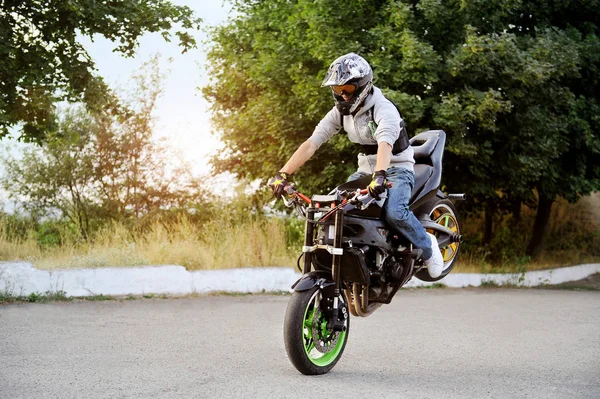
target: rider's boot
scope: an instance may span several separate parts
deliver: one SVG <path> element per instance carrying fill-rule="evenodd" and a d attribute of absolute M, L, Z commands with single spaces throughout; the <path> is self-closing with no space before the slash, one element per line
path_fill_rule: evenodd
<path fill-rule="evenodd" d="M 444 268 L 444 264 L 443 259 L 436 237 L 431 233 L 427 233 L 430 238 L 431 242 L 432 255 L 431 258 L 424 260 L 424 262 L 428 270 L 429 275 L 433 278 L 439 277 L 442 273 Z"/>

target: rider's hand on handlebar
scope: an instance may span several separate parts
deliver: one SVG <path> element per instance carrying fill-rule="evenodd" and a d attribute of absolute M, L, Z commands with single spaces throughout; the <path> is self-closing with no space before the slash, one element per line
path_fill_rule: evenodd
<path fill-rule="evenodd" d="M 371 196 L 377 200 L 380 200 L 380 194 L 386 191 L 387 183 L 387 173 L 384 169 L 374 172 L 372 181 L 368 187 L 368 192 Z"/>
<path fill-rule="evenodd" d="M 288 180 L 292 175 L 284 172 L 278 172 L 274 177 L 269 180 L 268 185 L 273 191 L 273 193 L 276 198 L 280 198 L 284 192 L 284 188 L 289 185 Z"/>

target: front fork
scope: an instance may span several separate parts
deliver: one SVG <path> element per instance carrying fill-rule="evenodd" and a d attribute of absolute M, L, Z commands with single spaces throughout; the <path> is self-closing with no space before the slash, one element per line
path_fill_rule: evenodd
<path fill-rule="evenodd" d="M 333 304 L 330 316 L 327 324 L 327 328 L 335 331 L 343 331 L 347 312 L 344 312 L 344 319 L 340 320 L 339 316 L 340 312 L 340 304 L 339 297 L 341 294 L 341 276 L 340 271 L 341 259 L 343 251 L 342 247 L 344 215 L 344 211 L 340 209 L 335 213 L 334 226 L 334 238 L 332 260 L 332 278 L 334 287 L 333 298 Z M 306 219 L 304 248 L 314 248 L 314 231 L 315 227 L 314 218 L 317 208 L 307 208 Z M 313 251 L 306 250 L 304 254 L 303 276 L 301 280 L 311 273 Z"/>
<path fill-rule="evenodd" d="M 304 248 L 312 247 L 314 243 L 314 216 L 316 209 L 311 207 L 307 209 L 306 216 L 305 235 Z M 307 275 L 311 271 L 312 265 L 312 252 L 308 252 L 304 251 L 304 256 L 303 275 Z"/>
<path fill-rule="evenodd" d="M 342 254 L 332 254 L 332 275 L 334 283 L 334 293 L 332 314 L 328 322 L 327 327 L 336 331 L 342 331 L 344 327 L 344 321 L 338 317 L 340 308 L 339 303 L 339 297 L 341 293 L 341 280 L 340 267 Z M 343 230 L 344 212 L 341 209 L 335 213 L 334 230 L 334 249 L 342 249 Z"/>

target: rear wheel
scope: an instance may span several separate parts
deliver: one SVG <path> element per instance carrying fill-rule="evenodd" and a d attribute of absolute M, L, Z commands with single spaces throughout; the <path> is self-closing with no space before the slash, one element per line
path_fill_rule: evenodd
<path fill-rule="evenodd" d="M 326 373 L 334 367 L 341 357 L 346 344 L 349 332 L 349 317 L 344 304 L 344 312 L 340 312 L 340 316 L 345 318 L 345 331 L 335 332 L 327 328 L 327 318 L 321 310 L 321 301 L 325 300 L 317 286 L 309 290 L 293 293 L 287 308 L 284 325 L 284 341 L 288 356 L 293 365 L 302 373 L 308 375 L 317 375 Z M 340 296 L 340 302 L 344 297 Z"/>
<path fill-rule="evenodd" d="M 458 235 L 461 234 L 460 226 L 454 204 L 449 199 L 442 199 L 434 206 L 429 215 L 433 221 L 449 229 Z M 444 262 L 444 268 L 442 273 L 439 277 L 433 278 L 429 275 L 427 269 L 422 269 L 414 275 L 421 280 L 431 282 L 437 281 L 443 278 L 450 273 L 453 268 L 458 257 L 458 253 L 460 248 L 460 242 L 454 242 L 446 246 L 440 248 Z M 434 230 L 428 229 L 427 232 L 439 236 Z"/>

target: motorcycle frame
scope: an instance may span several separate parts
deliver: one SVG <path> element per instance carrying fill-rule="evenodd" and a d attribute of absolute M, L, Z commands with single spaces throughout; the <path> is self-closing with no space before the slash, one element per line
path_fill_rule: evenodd
<path fill-rule="evenodd" d="M 334 227 L 333 243 L 330 239 L 315 245 L 315 212 L 328 212 L 332 208 L 323 208 L 309 207 L 306 212 L 303 275 L 292 288 L 297 291 L 304 291 L 318 285 L 324 297 L 332 299 L 333 303 L 330 309 L 322 309 L 329 319 L 329 326 L 334 329 L 342 328 L 343 321 L 339 317 L 339 295 L 344 294 L 346 299 L 345 304 L 353 316 L 366 317 L 383 304 L 389 304 L 396 293 L 414 274 L 415 258 L 420 255 L 420 251 L 413 251 L 412 246 L 401 252 L 392 250 L 385 237 L 375 237 L 370 246 L 377 247 L 397 256 L 401 256 L 403 267 L 402 276 L 395 283 L 389 282 L 391 289 L 383 299 L 379 298 L 374 301 L 370 300 L 368 292 L 370 281 L 363 282 L 347 281 L 344 288 L 343 274 L 341 270 L 341 261 L 345 254 L 353 246 L 348 239 L 348 246 L 344 248 L 345 237 L 343 235 L 345 222 L 351 219 L 353 223 L 364 223 L 370 226 L 374 224 L 380 228 L 384 228 L 385 224 L 379 221 L 347 216 L 343 209 L 336 212 L 333 224 L 324 224 L 326 231 L 329 225 Z M 313 270 L 313 258 L 318 251 L 326 251 L 331 254 L 331 270 Z M 365 264 L 367 279 L 370 272 Z M 351 268 L 350 264 L 345 266 Z"/>

